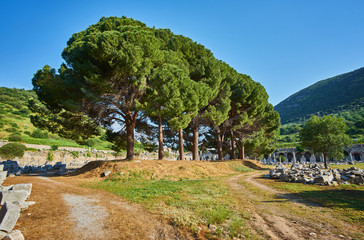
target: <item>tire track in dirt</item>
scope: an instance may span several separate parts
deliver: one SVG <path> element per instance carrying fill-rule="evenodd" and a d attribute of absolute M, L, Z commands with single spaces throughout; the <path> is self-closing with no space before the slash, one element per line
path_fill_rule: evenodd
<path fill-rule="evenodd" d="M 22 231 L 26 239 L 77 239 L 144 239 L 193 239 L 192 234 L 177 228 L 159 214 L 150 213 L 138 204 L 128 202 L 121 198 L 111 193 L 104 191 L 79 187 L 78 185 L 85 181 L 71 177 L 52 177 L 52 178 L 28 176 L 21 176 L 7 180 L 7 184 L 21 183 L 28 182 L 33 184 L 31 199 L 37 203 L 31 207 L 20 217 L 16 228 Z"/>
<path fill-rule="evenodd" d="M 246 207 L 252 218 L 251 224 L 253 228 L 261 230 L 261 231 L 272 239 L 315 239 L 315 234 L 319 232 L 319 239 L 328 239 L 332 240 L 337 239 L 342 239 L 337 235 L 325 229 L 320 228 L 320 224 L 314 227 L 314 223 L 309 223 L 311 220 L 302 219 L 302 216 L 293 216 L 284 209 L 281 209 L 277 204 L 276 206 L 269 201 L 265 201 L 264 196 L 259 195 L 253 191 L 251 191 L 243 185 L 238 183 L 240 179 L 246 183 L 254 186 L 265 192 L 276 195 L 280 195 L 282 193 L 275 190 L 254 180 L 255 177 L 262 175 L 262 172 L 253 171 L 246 174 L 242 174 L 234 176 L 228 179 L 227 182 L 230 187 L 236 194 L 236 195 Z M 289 197 L 285 195 L 285 199 L 302 208 L 309 210 L 309 208 L 316 205 L 295 197 Z M 310 233 L 314 233 L 311 237 Z"/>

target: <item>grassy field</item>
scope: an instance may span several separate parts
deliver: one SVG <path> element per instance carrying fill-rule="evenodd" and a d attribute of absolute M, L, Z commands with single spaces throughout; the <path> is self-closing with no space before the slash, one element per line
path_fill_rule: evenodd
<path fill-rule="evenodd" d="M 210 239 L 220 239 L 226 237 L 243 237 L 246 239 L 256 239 L 255 235 L 250 232 L 246 227 L 246 222 L 250 219 L 250 215 L 237 207 L 236 200 L 230 190 L 224 183 L 224 177 L 220 178 L 208 178 L 197 180 L 181 179 L 178 181 L 172 181 L 165 179 L 154 180 L 150 178 L 151 172 L 145 171 L 134 171 L 130 170 L 122 175 L 117 175 L 103 181 L 84 184 L 83 186 L 99 189 L 103 189 L 125 198 L 133 202 L 139 203 L 148 209 L 162 214 L 170 218 L 176 225 L 190 229 L 196 233 L 205 229 L 210 225 L 215 225 L 217 228 L 215 233 L 208 233 L 206 237 Z M 240 166 L 237 170 L 241 172 L 251 171 L 251 170 Z"/>
<path fill-rule="evenodd" d="M 264 179 L 266 180 L 261 180 L 263 183 L 280 191 L 287 192 L 288 195 L 301 197 L 311 202 L 316 203 L 323 207 L 331 209 L 336 213 L 336 217 L 350 223 L 364 223 L 364 186 L 349 184 L 351 185 L 341 185 L 336 187 L 313 185 L 307 185 L 300 183 L 293 183 L 278 181 L 280 180 Z"/>
<path fill-rule="evenodd" d="M 357 163 L 353 165 L 328 165 L 332 168 L 337 169 L 347 169 L 351 167 L 355 167 L 360 169 L 364 169 L 364 163 Z"/>

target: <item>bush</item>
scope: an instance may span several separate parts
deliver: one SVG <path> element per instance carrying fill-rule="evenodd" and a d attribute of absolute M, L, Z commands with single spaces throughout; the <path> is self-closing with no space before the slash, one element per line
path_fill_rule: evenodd
<path fill-rule="evenodd" d="M 16 142 L 21 141 L 21 134 L 17 132 L 13 132 L 15 133 L 10 134 L 8 138 L 9 142 L 10 141 Z"/>
<path fill-rule="evenodd" d="M 19 128 L 19 126 L 15 123 L 11 123 L 10 125 L 14 128 Z"/>
<path fill-rule="evenodd" d="M 53 161 L 54 159 L 54 155 L 52 151 L 49 151 L 47 157 L 47 161 Z"/>
<path fill-rule="evenodd" d="M 48 137 L 48 133 L 45 131 L 41 131 L 40 129 L 37 129 L 33 130 L 33 131 L 30 136 L 36 138 L 40 138 L 47 139 Z"/>
<path fill-rule="evenodd" d="M 0 148 L 0 156 L 2 156 L 4 158 L 8 158 L 13 159 L 11 158 L 19 157 L 19 158 L 23 157 L 26 147 L 23 145 L 19 143 L 8 143 Z"/>
<path fill-rule="evenodd" d="M 29 136 L 32 134 L 28 131 L 24 131 L 24 135 L 25 134 Z"/>
<path fill-rule="evenodd" d="M 54 151 L 58 150 L 58 146 L 57 145 L 53 145 L 52 144 L 51 149 Z"/>
<path fill-rule="evenodd" d="M 97 139 L 89 139 L 86 141 L 86 145 L 90 147 L 91 147 L 95 146 L 98 142 Z"/>
<path fill-rule="evenodd" d="M 11 128 L 4 129 L 6 130 L 4 131 L 11 132 L 17 132 L 17 129 L 13 127 Z"/>

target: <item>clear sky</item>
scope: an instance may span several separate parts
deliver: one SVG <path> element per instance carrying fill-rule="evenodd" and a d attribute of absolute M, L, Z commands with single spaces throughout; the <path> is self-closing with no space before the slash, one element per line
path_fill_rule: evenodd
<path fill-rule="evenodd" d="M 0 5 L 0 50 L 0 86 L 32 89 L 31 80 L 35 72 L 46 64 L 58 69 L 62 61 L 61 54 L 68 40 L 73 33 L 81 31 L 95 23 L 103 16 L 126 16 L 145 22 L 149 27 L 168 28 L 175 33 L 187 36 L 211 49 L 215 57 L 226 62 L 238 71 L 249 75 L 265 87 L 270 97 L 269 101 L 275 105 L 297 91 L 320 80 L 357 69 L 364 66 L 364 0 L 245 0 L 203 1 L 196 0 L 172 1 L 144 1 L 132 0 L 74 1 L 1 0 Z"/>

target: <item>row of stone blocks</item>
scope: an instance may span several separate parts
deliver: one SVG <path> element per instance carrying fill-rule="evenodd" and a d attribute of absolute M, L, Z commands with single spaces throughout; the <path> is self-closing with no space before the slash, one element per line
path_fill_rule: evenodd
<path fill-rule="evenodd" d="M 2 206 L 0 210 L 0 239 L 15 240 L 24 240 L 24 236 L 22 234 L 19 230 L 13 230 L 14 226 L 15 226 L 20 215 L 20 211 L 25 211 L 31 205 L 35 202 L 26 201 L 29 197 L 31 193 L 32 186 L 31 182 L 27 184 L 19 184 L 8 186 L 0 186 L 0 205 Z M 0 185 L 3 183 L 7 176 L 7 172 L 3 170 L 3 165 L 0 165 Z"/>

